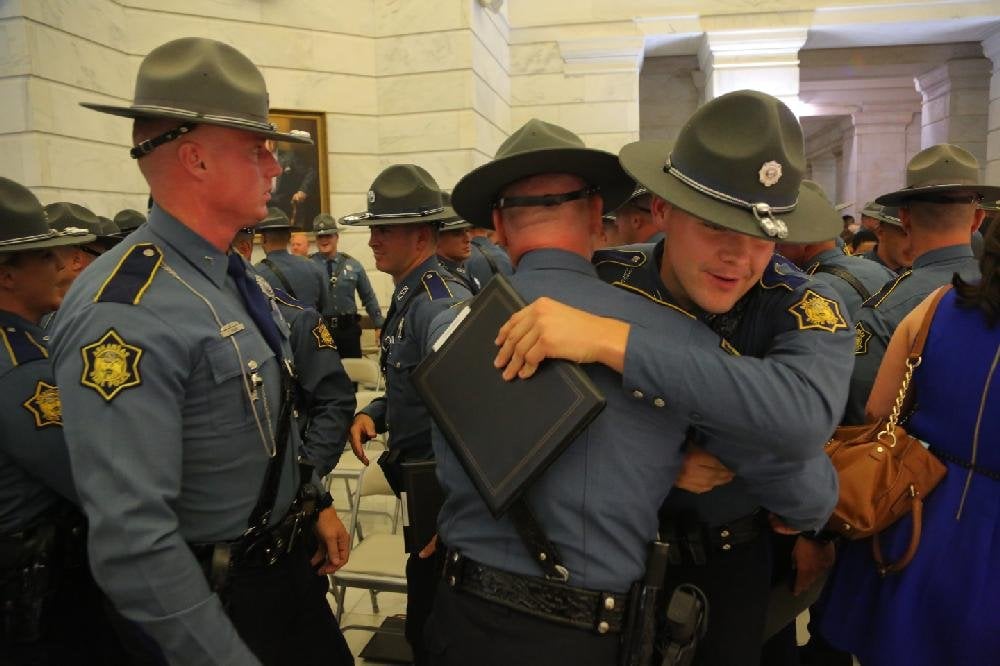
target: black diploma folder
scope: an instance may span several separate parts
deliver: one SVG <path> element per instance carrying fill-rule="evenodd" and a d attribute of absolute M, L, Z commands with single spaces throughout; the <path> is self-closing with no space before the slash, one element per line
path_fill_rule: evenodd
<path fill-rule="evenodd" d="M 435 348 L 412 373 L 412 381 L 448 442 L 494 516 L 501 517 L 511 504 L 559 455 L 562 451 L 603 409 L 605 402 L 600 392 L 578 365 L 560 360 L 546 360 L 531 379 L 506 382 L 492 363 L 499 349 L 494 342 L 500 327 L 526 303 L 502 275 L 496 275 L 474 299 L 464 305 L 453 323 L 435 344 Z"/>
<path fill-rule="evenodd" d="M 403 489 L 401 495 L 405 548 L 406 553 L 419 553 L 431 540 L 437 532 L 437 518 L 443 503 L 443 493 L 436 476 L 436 462 L 432 459 L 423 461 L 405 462 L 400 465 Z"/>

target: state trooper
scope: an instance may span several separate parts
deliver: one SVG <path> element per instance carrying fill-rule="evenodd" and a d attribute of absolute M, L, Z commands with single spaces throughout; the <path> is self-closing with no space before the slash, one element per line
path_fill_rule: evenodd
<path fill-rule="evenodd" d="M 103 598 L 88 571 L 85 544 L 86 525 L 71 475 L 69 456 L 64 438 L 60 396 L 48 357 L 48 339 L 39 324 L 43 315 L 58 308 L 64 294 L 58 287 L 59 258 L 56 250 L 94 243 L 96 238 L 83 227 L 48 228 L 42 206 L 29 190 L 11 180 L 0 178 L 0 350 L 0 399 L 0 539 L 0 663 L 54 665 L 73 663 L 93 665 L 120 664 L 124 658 L 103 608 Z"/>
<path fill-rule="evenodd" d="M 367 312 L 376 331 L 376 339 L 380 337 L 379 332 L 385 324 L 380 305 L 365 269 L 359 261 L 347 253 L 338 251 L 340 230 L 335 219 L 327 213 L 321 213 L 312 221 L 318 251 L 311 256 L 327 277 L 329 294 L 327 308 L 322 312 L 342 358 L 361 358 L 361 326 L 355 298 L 356 293 Z"/>
<path fill-rule="evenodd" d="M 514 273 L 510 258 L 505 250 L 493 242 L 487 230 L 472 226 L 469 230 L 471 237 L 471 252 L 466 267 L 470 275 L 478 280 L 481 286 L 485 286 L 494 275 L 501 274 L 508 276 Z"/>
<path fill-rule="evenodd" d="M 656 395 L 684 410 L 692 426 L 685 472 L 661 509 L 660 529 L 677 557 L 667 569 L 666 589 L 692 581 L 705 591 L 711 609 L 707 634 L 694 661 L 698 664 L 752 664 L 759 658 L 771 573 L 768 511 L 779 516 L 775 528 L 785 532 L 822 528 L 837 498 L 837 480 L 822 447 L 841 417 L 850 371 L 850 329 L 835 291 L 809 278 L 773 250 L 775 240 L 803 243 L 835 238 L 842 225 L 827 201 L 801 184 L 805 161 L 800 126 L 791 111 L 774 97 L 743 90 L 711 100 L 688 119 L 673 148 L 665 142 L 641 141 L 623 147 L 619 158 L 626 171 L 652 193 L 652 214 L 666 239 L 658 243 L 597 252 L 593 260 L 602 278 L 657 305 L 666 314 L 704 323 L 721 337 L 722 362 L 690 345 L 671 328 L 628 325 L 619 318 L 592 317 L 558 304 L 535 302 L 501 328 L 500 364 L 506 364 L 505 376 L 530 376 L 546 356 L 599 362 L 623 373 L 622 388 L 643 396 Z M 711 463 L 715 457 L 736 474 L 732 482 Z M 704 127 L 726 128 L 734 134 L 709 132 Z M 736 433 L 733 423 L 749 429 Z"/>
<path fill-rule="evenodd" d="M 431 417 L 411 382 L 410 375 L 422 358 L 429 341 L 429 325 L 436 315 L 471 295 L 460 282 L 442 269 L 435 254 L 438 224 L 443 220 L 455 218 L 455 212 L 444 204 L 439 187 L 431 175 L 418 165 L 390 165 L 376 177 L 368 191 L 368 210 L 343 217 L 340 224 L 368 227 L 376 268 L 392 276 L 395 287 L 382 332 L 380 364 L 386 380 L 386 395 L 374 400 L 356 415 L 350 433 L 352 448 L 362 463 L 369 464 L 362 445 L 378 433 L 389 432 L 388 451 L 379 462 L 395 492 L 399 495 L 401 466 L 405 462 L 431 459 Z M 411 553 L 406 564 L 407 591 L 406 636 L 418 665 L 428 663 L 423 639 L 423 627 L 432 604 L 435 587 L 441 568 L 441 555 L 427 548 L 421 553 Z"/>
<path fill-rule="evenodd" d="M 875 235 L 878 243 L 862 257 L 881 264 L 897 275 L 909 268 L 912 263 L 912 254 L 910 248 L 909 237 L 902 227 L 899 219 L 898 206 L 884 206 L 873 201 L 866 205 L 863 212 L 863 220 L 869 220 L 870 229 Z"/>
<path fill-rule="evenodd" d="M 482 286 L 479 279 L 470 273 L 467 266 L 467 262 L 472 252 L 470 229 L 472 225 L 459 217 L 441 222 L 439 227 L 437 243 L 437 255 L 440 265 L 464 285 L 468 291 L 474 295 L 480 291 Z M 446 204 L 450 204 L 448 195 L 444 194 Z"/>
<path fill-rule="evenodd" d="M 656 243 L 663 239 L 663 232 L 654 224 L 650 209 L 651 195 L 645 187 L 637 186 L 630 198 L 613 213 L 615 226 L 618 232 L 616 245 L 624 245 L 642 243 Z"/>
<path fill-rule="evenodd" d="M 60 294 L 64 295 L 75 278 L 99 256 L 118 243 L 121 238 L 121 231 L 113 221 L 98 217 L 84 206 L 67 202 L 59 202 L 45 205 L 45 213 L 50 227 L 58 231 L 70 228 L 85 229 L 96 238 L 90 243 L 58 248 L 56 252 L 60 255 L 60 262 L 63 267 L 60 272 L 59 281 Z M 46 322 L 42 328 L 48 327 Z"/>
<path fill-rule="evenodd" d="M 863 302 L 876 292 L 888 281 L 894 278 L 895 274 L 883 265 L 858 256 L 847 255 L 832 239 L 803 244 L 779 243 L 776 250 L 816 281 L 826 283 L 838 294 L 845 307 L 842 314 L 849 315 L 853 324 L 853 318 Z M 826 196 L 815 182 L 806 180 L 803 185 L 819 193 L 825 200 Z"/>
<path fill-rule="evenodd" d="M 309 142 L 307 137 L 279 132 L 268 121 L 267 93 L 261 73 L 244 55 L 220 41 L 185 37 L 154 48 L 141 63 L 131 106 L 83 104 L 98 111 L 134 119 L 132 151 L 156 201 L 147 223 L 98 259 L 73 284 L 56 321 L 52 354 L 57 379 L 63 386 L 63 410 L 73 476 L 90 524 L 89 554 L 94 575 L 117 609 L 155 640 L 170 664 L 350 664 L 353 660 L 326 599 L 327 577 L 348 559 L 348 535 L 316 478 L 304 478 L 296 462 L 301 443 L 293 411 L 293 367 L 287 327 L 264 281 L 255 279 L 240 255 L 228 251 L 236 231 L 266 217 L 269 181 L 280 171 L 264 140 Z"/>
<path fill-rule="evenodd" d="M 1000 187 L 980 184 L 979 163 L 972 154 L 960 147 L 950 144 L 939 144 L 921 151 L 907 165 L 905 188 L 877 197 L 876 202 L 885 206 L 898 206 L 900 225 L 909 238 L 909 246 L 913 261 L 912 268 L 902 273 L 870 298 L 859 311 L 855 325 L 855 360 L 844 424 L 857 424 L 866 422 L 865 405 L 888 342 L 900 321 L 934 289 L 950 282 L 957 272 L 968 282 L 979 278 L 979 269 L 971 248 L 971 234 L 980 227 L 984 214 L 979 204 L 984 198 L 994 200 L 1000 195 Z"/>
<path fill-rule="evenodd" d="M 261 236 L 261 246 L 266 256 L 254 266 L 257 273 L 267 281 L 273 289 L 281 289 L 300 302 L 316 309 L 321 312 L 328 308 L 329 295 L 325 275 L 315 264 L 304 257 L 292 254 L 287 250 L 292 230 L 296 228 L 282 209 L 275 207 L 270 207 L 267 216 L 257 224 L 256 230 Z"/>

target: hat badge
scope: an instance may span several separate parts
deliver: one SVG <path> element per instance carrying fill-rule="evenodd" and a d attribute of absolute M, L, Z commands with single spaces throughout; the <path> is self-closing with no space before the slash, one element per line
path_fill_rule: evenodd
<path fill-rule="evenodd" d="M 370 204 L 375 202 L 376 196 L 374 190 L 369 190 L 367 195 L 367 199 Z"/>
<path fill-rule="evenodd" d="M 770 187 L 776 184 L 780 179 L 782 175 L 782 169 L 781 164 L 772 160 L 763 164 L 758 173 L 760 183 L 766 187 Z"/>

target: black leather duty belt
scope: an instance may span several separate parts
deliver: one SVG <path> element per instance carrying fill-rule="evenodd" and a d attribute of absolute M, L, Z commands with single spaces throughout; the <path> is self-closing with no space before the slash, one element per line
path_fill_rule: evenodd
<path fill-rule="evenodd" d="M 442 576 L 449 586 L 485 600 L 540 619 L 566 626 L 592 631 L 599 634 L 621 634 L 626 615 L 628 596 L 573 587 L 543 578 L 511 573 L 466 558 L 456 551 L 448 551 Z"/>
<path fill-rule="evenodd" d="M 328 315 L 324 317 L 328 327 L 332 330 L 348 329 L 353 327 L 359 323 L 361 319 L 360 315 L 356 313 L 349 313 L 351 314 Z"/>
<path fill-rule="evenodd" d="M 682 518 L 667 520 L 661 523 L 661 538 L 670 545 L 670 563 L 676 565 L 684 561 L 697 566 L 705 565 L 708 552 L 728 553 L 738 546 L 756 541 L 768 528 L 767 513 L 758 509 L 752 513 L 720 525 L 710 526 L 703 523 Z"/>

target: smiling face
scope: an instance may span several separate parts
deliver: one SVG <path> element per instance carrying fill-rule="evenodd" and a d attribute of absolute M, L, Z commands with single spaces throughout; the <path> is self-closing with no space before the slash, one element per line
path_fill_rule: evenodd
<path fill-rule="evenodd" d="M 654 219 L 666 235 L 665 247 L 660 273 L 666 287 L 681 306 L 695 306 L 709 313 L 717 314 L 726 312 L 759 281 L 774 251 L 773 242 L 739 233 L 703 220 L 671 206 L 660 198 L 655 198 L 653 204 Z"/>
<path fill-rule="evenodd" d="M 318 251 L 325 256 L 332 259 L 337 253 L 339 238 L 339 234 L 322 234 L 316 236 L 316 242 Z"/>
<path fill-rule="evenodd" d="M 370 227 L 370 235 L 369 246 L 372 250 L 377 269 L 392 276 L 396 283 L 406 276 L 413 268 L 431 254 L 432 234 L 426 224 L 414 224 L 388 225 L 378 225 Z"/>

